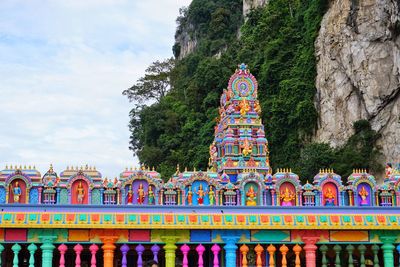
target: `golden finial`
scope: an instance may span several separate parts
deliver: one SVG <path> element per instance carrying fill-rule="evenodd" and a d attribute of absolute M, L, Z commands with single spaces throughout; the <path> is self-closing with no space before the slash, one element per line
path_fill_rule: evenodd
<path fill-rule="evenodd" d="M 68 171 L 69 170 L 69 166 L 67 164 L 66 170 Z"/>
<path fill-rule="evenodd" d="M 130 168 L 130 171 L 132 171 L 132 165 Z"/>
<path fill-rule="evenodd" d="M 52 172 L 53 172 L 53 165 L 51 163 L 50 166 L 49 171 Z"/>
<path fill-rule="evenodd" d="M 153 165 L 152 170 L 153 171 L 155 171 L 155 167 Z"/>
<path fill-rule="evenodd" d="M 75 168 L 75 169 L 77 172 L 79 168 L 78 167 L 77 165 Z"/>
<path fill-rule="evenodd" d="M 140 169 L 144 171 L 145 170 L 145 166 L 143 164 L 141 167 L 142 168 Z"/>
<path fill-rule="evenodd" d="M 193 172 L 196 172 L 196 167 L 194 167 Z"/>
<path fill-rule="evenodd" d="M 186 166 L 184 171 L 187 172 L 188 170 Z"/>
<path fill-rule="evenodd" d="M 85 170 L 88 170 L 89 166 L 88 168 L 88 164 L 85 165 Z"/>
<path fill-rule="evenodd" d="M 135 165 L 134 170 L 135 171 L 137 171 L 137 167 Z"/>
<path fill-rule="evenodd" d="M 125 167 L 125 171 L 128 171 L 128 167 Z"/>
<path fill-rule="evenodd" d="M 180 173 L 180 167 L 178 163 L 176 166 L 176 174 Z"/>
<path fill-rule="evenodd" d="M 7 170 L 8 169 L 8 165 L 6 163 L 5 169 Z"/>
<path fill-rule="evenodd" d="M 33 167 L 34 170 L 36 170 L 35 164 Z"/>
<path fill-rule="evenodd" d="M 150 167 L 148 165 L 147 167 L 147 171 L 150 171 Z"/>
<path fill-rule="evenodd" d="M 93 170 L 96 171 L 96 166 L 93 166 Z"/>

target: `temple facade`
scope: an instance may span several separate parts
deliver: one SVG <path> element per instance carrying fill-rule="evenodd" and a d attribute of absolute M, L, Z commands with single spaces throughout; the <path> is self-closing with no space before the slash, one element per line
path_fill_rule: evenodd
<path fill-rule="evenodd" d="M 152 167 L 127 168 L 117 177 L 112 179 L 104 178 L 96 168 L 91 166 L 69 167 L 58 173 L 51 166 L 43 175 L 33 166 L 7 166 L 0 173 L 0 266 L 62 266 L 107 266 L 146 266 L 146 262 L 153 260 L 161 266 L 198 266 L 202 267 L 235 266 L 283 266 L 306 267 L 351 266 L 399 266 L 400 240 L 400 167 L 388 164 L 385 176 L 380 184 L 366 169 L 356 169 L 346 180 L 324 165 L 310 182 L 301 183 L 299 177 L 286 166 L 273 171 L 269 163 L 268 141 L 260 115 L 261 109 L 257 97 L 258 83 L 245 64 L 241 64 L 229 80 L 227 89 L 222 92 L 214 140 L 210 146 L 209 166 L 207 170 L 188 170 L 177 167 L 175 174 L 166 180 Z"/>

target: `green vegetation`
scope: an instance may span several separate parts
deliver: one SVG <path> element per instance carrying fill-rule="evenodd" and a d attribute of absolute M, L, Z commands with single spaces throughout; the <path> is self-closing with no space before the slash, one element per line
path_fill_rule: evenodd
<path fill-rule="evenodd" d="M 362 122 L 355 124 L 356 133 L 343 148 L 333 149 L 326 144 L 311 144 L 311 138 L 316 126 L 317 115 L 313 101 L 315 90 L 316 64 L 314 54 L 314 42 L 327 4 L 327 0 L 273 0 L 264 8 L 254 10 L 249 14 L 247 22 L 243 25 L 242 10 L 242 0 L 193 0 L 189 8 L 181 10 L 181 15 L 178 19 L 177 35 L 186 34 L 197 41 L 196 50 L 181 60 L 177 60 L 172 68 L 163 74 L 170 86 L 170 91 L 150 106 L 136 106 L 131 113 L 131 147 L 144 165 L 156 166 L 166 180 L 174 172 L 177 165 L 206 170 L 208 159 L 208 149 L 213 139 L 213 130 L 221 91 L 227 86 L 228 80 L 236 65 L 242 62 L 246 63 L 259 82 L 259 98 L 263 113 L 263 120 L 269 142 L 272 168 L 290 167 L 301 175 L 303 180 L 310 179 L 321 168 L 334 167 L 342 175 L 348 174 L 353 167 L 366 168 L 373 166 L 377 152 L 371 149 L 376 134 Z M 181 48 L 177 43 L 173 48 L 175 56 L 179 56 Z M 140 79 L 132 88 L 146 81 Z M 242 34 L 238 40 L 239 28 Z M 148 75 L 143 78 L 153 78 Z"/>

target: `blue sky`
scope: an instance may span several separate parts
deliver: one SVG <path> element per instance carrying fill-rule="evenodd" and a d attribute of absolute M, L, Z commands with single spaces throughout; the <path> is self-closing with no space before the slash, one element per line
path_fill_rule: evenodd
<path fill-rule="evenodd" d="M 28 1 L 2 0 L 0 6 L 0 170 L 7 164 L 35 165 L 44 174 L 51 162 L 58 173 L 68 166 L 95 165 L 106 177 L 116 177 L 126 166 L 137 166 L 138 162 L 132 155 L 128 148 L 129 136 L 128 123 L 129 119 L 128 115 L 132 105 L 120 92 L 129 87 L 143 74 L 145 69 L 151 62 L 173 56 L 171 49 L 174 41 L 175 23 L 180 7 L 189 5 L 190 0 L 58 0 L 32 0 Z"/>

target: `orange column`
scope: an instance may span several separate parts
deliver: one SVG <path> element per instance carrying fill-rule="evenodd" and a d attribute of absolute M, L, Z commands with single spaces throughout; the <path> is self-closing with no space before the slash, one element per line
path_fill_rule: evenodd
<path fill-rule="evenodd" d="M 245 244 L 244 244 L 240 247 L 240 251 L 242 255 L 242 267 L 248 267 L 247 254 L 249 250 L 248 246 Z"/>
<path fill-rule="evenodd" d="M 295 267 L 301 267 L 300 255 L 299 257 L 299 255 L 302 249 L 301 246 L 300 247 L 297 243 L 293 248 L 293 250 L 296 256 L 295 261 Z"/>
<path fill-rule="evenodd" d="M 104 267 L 113 267 L 114 265 L 114 251 L 116 248 L 115 244 L 114 246 L 115 241 L 119 238 L 116 236 L 101 236 L 100 239 L 101 239 L 103 243 L 102 250 L 103 248 Z"/>
<path fill-rule="evenodd" d="M 261 255 L 264 249 L 259 243 L 255 248 L 256 256 L 257 254 L 256 262 L 256 266 L 258 267 L 262 267 L 262 262 Z"/>
<path fill-rule="evenodd" d="M 279 249 L 282 255 L 282 267 L 287 267 L 287 262 L 286 255 L 289 250 L 289 249 L 285 244 L 281 246 L 280 249 Z"/>
<path fill-rule="evenodd" d="M 275 263 L 274 254 L 276 250 L 275 245 L 274 247 L 271 243 L 267 248 L 267 252 L 268 251 L 270 257 L 269 258 L 269 266 L 271 267 L 275 267 Z"/>

